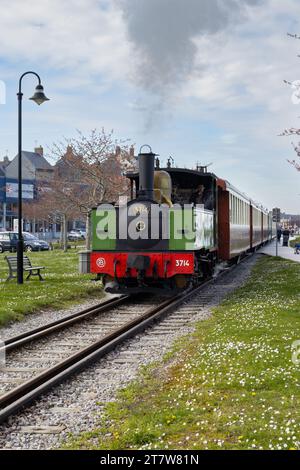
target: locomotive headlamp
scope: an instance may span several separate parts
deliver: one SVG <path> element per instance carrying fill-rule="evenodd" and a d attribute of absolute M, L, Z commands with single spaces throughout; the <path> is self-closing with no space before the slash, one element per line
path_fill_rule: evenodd
<path fill-rule="evenodd" d="M 144 221 L 141 221 L 137 222 L 136 226 L 136 230 L 137 232 L 141 232 L 145 230 L 146 226 L 145 222 Z"/>

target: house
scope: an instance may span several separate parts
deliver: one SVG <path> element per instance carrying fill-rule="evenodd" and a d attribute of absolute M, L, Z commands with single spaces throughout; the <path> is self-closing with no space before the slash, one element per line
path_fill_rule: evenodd
<path fill-rule="evenodd" d="M 4 161 L 0 161 L 0 229 L 6 227 L 6 222 L 5 218 L 6 214 L 6 185 L 5 170 L 10 161 L 9 160 L 7 156 L 5 156 L 3 160 Z"/>
<path fill-rule="evenodd" d="M 17 216 L 18 181 L 18 154 L 10 162 L 7 156 L 0 163 L 0 229 L 5 230 L 12 230 L 13 226 L 13 221 Z M 37 197 L 37 191 L 41 184 L 44 184 L 52 178 L 54 172 L 53 168 L 43 155 L 43 149 L 41 146 L 34 149 L 34 152 L 22 151 L 22 192 L 24 202 L 32 200 Z"/>
<path fill-rule="evenodd" d="M 22 179 L 34 182 L 41 181 L 48 181 L 52 176 L 54 171 L 53 168 L 43 155 L 43 147 L 39 147 L 35 148 L 34 152 L 24 151 L 22 153 Z M 16 180 L 18 177 L 18 154 L 6 167 L 6 178 Z"/>

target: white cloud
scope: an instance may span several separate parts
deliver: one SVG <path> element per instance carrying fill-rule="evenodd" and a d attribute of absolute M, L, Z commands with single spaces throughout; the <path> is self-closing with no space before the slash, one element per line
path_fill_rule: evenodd
<path fill-rule="evenodd" d="M 43 67 L 72 71 L 74 77 L 82 77 L 103 74 L 107 80 L 120 79 L 127 75 L 130 69 L 130 47 L 126 37 L 126 29 L 120 12 L 115 6 L 114 2 L 109 2 L 102 0 L 70 0 L 66 1 L 52 0 L 1 0 L 0 5 L 0 29 L 1 57 L 16 62 L 21 59 L 31 63 L 38 63 Z"/>
<path fill-rule="evenodd" d="M 226 145 L 230 146 L 236 143 L 238 138 L 238 136 L 234 134 L 223 134 L 221 137 L 221 142 L 225 144 Z"/>

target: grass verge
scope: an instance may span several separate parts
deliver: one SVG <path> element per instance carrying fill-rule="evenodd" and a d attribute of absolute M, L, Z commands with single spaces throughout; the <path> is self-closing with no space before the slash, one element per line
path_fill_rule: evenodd
<path fill-rule="evenodd" d="M 290 247 L 294 248 L 296 244 L 299 244 L 300 242 L 300 237 L 296 237 L 298 238 L 295 238 L 295 240 L 290 241 Z"/>
<path fill-rule="evenodd" d="M 92 283 L 90 275 L 82 275 L 78 273 L 78 253 L 76 250 L 65 253 L 56 250 L 47 252 L 37 252 L 28 254 L 33 266 L 46 266 L 43 275 L 46 282 L 40 282 L 37 278 L 33 278 L 29 281 L 24 281 L 24 286 L 17 285 L 16 280 L 12 280 L 8 282 L 4 282 L 8 274 L 8 266 L 4 258 L 5 254 L 0 254 L 0 325 L 15 320 L 21 320 L 25 314 L 37 311 L 38 309 L 50 306 L 55 308 L 66 306 L 75 301 L 93 296 L 102 296 L 102 290 L 99 286 L 99 283 Z"/>
<path fill-rule="evenodd" d="M 299 290 L 300 264 L 277 258 L 265 257 L 258 261 L 247 283 L 215 309 L 211 318 L 198 324 L 192 337 L 182 339 L 163 363 L 144 370 L 137 380 L 120 392 L 117 401 L 107 405 L 106 416 L 98 429 L 71 439 L 63 447 L 75 449 L 271 449 L 300 449 L 299 415 L 300 411 L 300 366 L 292 363 L 292 343 L 300 338 L 300 305 Z"/>

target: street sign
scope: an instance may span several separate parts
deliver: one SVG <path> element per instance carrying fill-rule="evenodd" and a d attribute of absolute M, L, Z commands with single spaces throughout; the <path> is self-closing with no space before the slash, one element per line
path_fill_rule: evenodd
<path fill-rule="evenodd" d="M 273 216 L 272 214 L 273 222 L 280 223 L 281 217 L 281 210 L 278 208 L 274 208 L 273 211 Z"/>
<path fill-rule="evenodd" d="M 18 224 L 19 226 L 18 222 L 18 219 L 13 219 L 13 230 L 14 232 L 18 232 Z M 23 218 L 22 220 L 22 227 L 23 225 Z"/>

